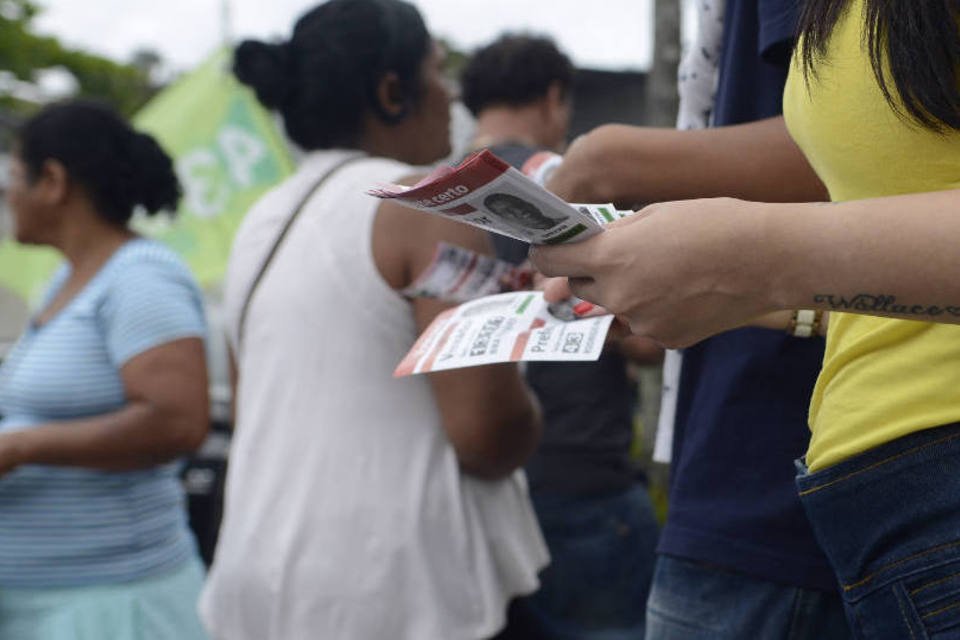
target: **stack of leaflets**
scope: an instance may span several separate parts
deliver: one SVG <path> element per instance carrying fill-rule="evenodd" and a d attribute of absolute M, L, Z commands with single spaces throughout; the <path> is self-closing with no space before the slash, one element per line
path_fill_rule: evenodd
<path fill-rule="evenodd" d="M 515 361 L 572 361 L 597 360 L 613 318 L 609 315 L 579 319 L 549 307 L 539 292 L 511 291 L 526 288 L 525 269 L 457 247 L 441 243 L 430 266 L 403 293 L 410 297 L 435 297 L 465 304 L 438 315 L 394 372 L 397 376 L 470 366 Z M 581 241 L 600 233 L 605 225 L 632 213 L 608 204 L 569 204 L 485 149 L 470 156 L 455 168 L 441 167 L 412 187 L 390 184 L 371 189 L 368 194 L 384 199 L 394 199 L 405 206 L 445 217 L 532 244 L 555 244 Z"/>

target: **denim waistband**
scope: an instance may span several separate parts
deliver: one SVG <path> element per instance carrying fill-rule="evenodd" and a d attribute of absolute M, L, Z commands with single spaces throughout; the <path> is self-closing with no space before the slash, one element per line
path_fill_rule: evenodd
<path fill-rule="evenodd" d="M 799 493 L 817 538 L 837 574 L 845 597 L 853 600 L 894 580 L 930 567 L 930 563 L 960 563 L 960 427 L 959 423 L 916 432 L 814 473 L 809 472 L 801 459 L 797 461 Z"/>

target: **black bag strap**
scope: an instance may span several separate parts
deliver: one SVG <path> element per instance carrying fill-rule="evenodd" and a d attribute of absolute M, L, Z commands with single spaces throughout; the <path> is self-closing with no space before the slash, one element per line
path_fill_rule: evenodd
<path fill-rule="evenodd" d="M 250 305 L 254 294 L 284 239 L 307 204 L 324 183 L 337 171 L 358 160 L 365 159 L 365 154 L 349 158 L 338 163 L 323 174 L 313 183 L 301 199 L 286 221 L 281 229 L 248 290 L 240 313 L 237 336 L 238 346 L 242 346 L 245 326 Z"/>

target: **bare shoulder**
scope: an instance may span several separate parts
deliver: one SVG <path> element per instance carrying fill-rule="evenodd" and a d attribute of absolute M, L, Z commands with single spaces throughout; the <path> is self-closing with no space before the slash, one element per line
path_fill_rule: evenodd
<path fill-rule="evenodd" d="M 428 266 L 438 243 L 444 242 L 487 254 L 492 252 L 491 245 L 486 233 L 480 229 L 437 215 L 433 215 L 406 207 L 393 200 L 384 200 L 379 204 L 374 224 L 372 243 L 375 262 L 384 279 L 395 289 L 401 289 L 409 284 L 417 274 Z M 411 176 L 403 180 L 403 184 L 414 184 L 421 176 Z"/>

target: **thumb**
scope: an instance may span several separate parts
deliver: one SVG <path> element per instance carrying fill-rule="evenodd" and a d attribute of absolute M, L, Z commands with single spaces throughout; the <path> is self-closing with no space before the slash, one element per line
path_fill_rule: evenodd
<path fill-rule="evenodd" d="M 568 299 L 573 295 L 569 285 L 568 279 L 564 277 L 552 278 L 545 281 L 543 285 L 544 297 L 547 302 L 557 302 Z"/>

